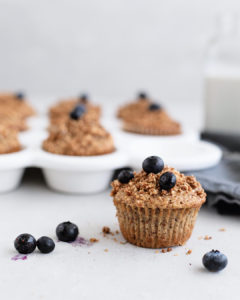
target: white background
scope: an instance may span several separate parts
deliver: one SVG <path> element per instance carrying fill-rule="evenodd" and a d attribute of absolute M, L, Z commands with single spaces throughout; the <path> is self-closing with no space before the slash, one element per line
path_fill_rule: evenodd
<path fill-rule="evenodd" d="M 98 96 L 114 101 L 132 96 L 136 90 L 143 89 L 150 91 L 153 96 L 168 104 L 179 101 L 183 103 L 199 104 L 202 97 L 202 77 L 205 45 L 214 30 L 216 14 L 226 11 L 238 12 L 240 8 L 239 0 L 227 0 L 223 1 L 215 0 L 172 0 L 168 1 L 156 0 L 37 0 L 0 0 L 0 89 L 20 89 L 27 90 L 28 94 L 65 96 L 77 94 L 81 91 L 88 91 L 97 100 Z"/>

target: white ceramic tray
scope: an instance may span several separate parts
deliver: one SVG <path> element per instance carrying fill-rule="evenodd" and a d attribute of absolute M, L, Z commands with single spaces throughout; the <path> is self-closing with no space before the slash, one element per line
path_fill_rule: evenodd
<path fill-rule="evenodd" d="M 53 154 L 43 151 L 41 147 L 43 140 L 47 137 L 48 133 L 46 129 L 48 124 L 47 116 L 36 117 L 29 120 L 30 129 L 19 135 L 20 141 L 24 148 L 23 150 L 17 153 L 7 154 L 0 155 L 0 192 L 4 192 L 11 191 L 19 185 L 24 169 L 31 166 L 42 168 L 47 183 L 49 187 L 60 192 L 68 193 L 85 194 L 96 193 L 105 190 L 108 186 L 114 170 L 122 167 L 129 166 L 135 169 L 140 169 L 143 161 L 147 156 L 154 155 L 158 155 L 162 157 L 166 163 L 180 170 L 195 170 L 210 167 L 218 163 L 221 157 L 221 151 L 214 145 L 204 142 L 198 141 L 198 133 L 186 131 L 180 136 L 174 137 L 150 137 L 126 133 L 122 132 L 117 121 L 113 120 L 104 120 L 104 125 L 112 134 L 114 138 L 117 150 L 113 153 L 99 156 L 87 157 L 82 157 L 58 155 Z"/>

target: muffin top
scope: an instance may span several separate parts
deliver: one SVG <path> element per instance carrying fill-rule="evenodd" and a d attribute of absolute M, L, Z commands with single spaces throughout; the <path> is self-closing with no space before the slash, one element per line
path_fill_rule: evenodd
<path fill-rule="evenodd" d="M 49 113 L 51 124 L 57 125 L 66 121 L 70 112 L 74 109 L 75 106 L 80 105 L 84 105 L 86 108 L 87 113 L 92 120 L 98 121 L 100 117 L 101 113 L 101 111 L 100 107 L 92 104 L 85 95 L 83 95 L 78 98 L 72 98 L 65 100 L 61 101 L 52 107 L 50 108 Z"/>
<path fill-rule="evenodd" d="M 148 107 L 151 103 L 151 101 L 149 97 L 144 93 L 140 93 L 137 97 L 137 99 L 132 102 L 120 107 L 117 113 L 118 118 L 123 119 L 123 120 L 128 119 L 135 115 L 139 115 L 139 113 L 143 113 Z"/>
<path fill-rule="evenodd" d="M 0 154 L 5 154 L 19 151 L 21 150 L 21 146 L 17 136 L 17 132 L 13 130 L 11 130 L 1 125 L 0 126 Z"/>
<path fill-rule="evenodd" d="M 1 93 L 0 96 L 0 109 L 2 113 L 6 111 L 6 113 L 15 111 L 16 114 L 18 114 L 19 118 L 23 118 L 23 119 L 31 116 L 35 114 L 34 110 L 28 103 L 25 99 L 24 94 L 20 93 Z"/>
<path fill-rule="evenodd" d="M 81 156 L 89 156 L 100 155 L 110 153 L 115 150 L 114 146 L 113 139 L 110 133 L 105 130 L 98 122 L 92 122 L 88 120 L 87 115 L 83 112 L 79 112 L 76 108 L 70 115 L 66 123 L 57 129 L 50 132 L 48 139 L 44 141 L 43 145 L 43 149 L 47 151 L 52 153 L 64 155 Z"/>
<path fill-rule="evenodd" d="M 113 188 L 111 194 L 114 198 L 114 204 L 123 204 L 141 208 L 158 208 L 160 209 L 171 208 L 175 209 L 180 208 L 189 208 L 202 206 L 206 199 L 206 195 L 200 184 L 194 176 L 185 176 L 173 168 L 164 165 L 161 159 L 157 157 L 148 157 L 143 164 L 143 170 L 139 173 L 127 171 L 119 174 L 118 180 L 115 180 L 112 184 Z"/>
<path fill-rule="evenodd" d="M 152 102 L 148 97 L 144 95 L 144 98 L 139 97 L 136 101 L 120 108 L 118 112 L 118 117 L 123 120 L 123 130 L 127 131 L 144 134 L 163 135 L 175 135 L 181 133 L 181 125 L 170 117 L 161 105 L 157 103 Z"/>

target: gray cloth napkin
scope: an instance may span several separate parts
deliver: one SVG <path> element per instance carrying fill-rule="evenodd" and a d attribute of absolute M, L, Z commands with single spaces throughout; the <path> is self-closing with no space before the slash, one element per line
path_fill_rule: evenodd
<path fill-rule="evenodd" d="M 236 139 L 236 135 L 225 135 L 217 134 L 217 135 L 205 133 L 201 135 L 203 139 L 217 143 L 221 147 L 223 151 L 223 157 L 220 163 L 216 166 L 212 168 L 206 169 L 201 171 L 197 171 L 187 172 L 189 174 L 193 174 L 200 182 L 207 193 L 207 203 L 209 206 L 213 206 L 217 208 L 220 213 L 233 214 L 240 214 L 240 146 L 239 139 Z M 228 152 L 231 151 L 237 151 L 235 152 Z"/>

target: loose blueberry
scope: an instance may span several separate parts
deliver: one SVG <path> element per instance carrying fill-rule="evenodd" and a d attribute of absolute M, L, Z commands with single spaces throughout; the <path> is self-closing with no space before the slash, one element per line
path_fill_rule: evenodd
<path fill-rule="evenodd" d="M 159 184 L 161 189 L 165 190 L 169 190 L 175 186 L 176 182 L 176 177 L 173 173 L 169 172 L 164 172 L 166 173 L 162 174 L 159 180 Z"/>
<path fill-rule="evenodd" d="M 83 103 L 86 103 L 88 100 L 88 95 L 86 94 L 82 94 L 79 96 L 79 100 Z"/>
<path fill-rule="evenodd" d="M 147 158 L 143 161 L 142 167 L 145 172 L 149 174 L 149 173 L 153 173 L 156 174 L 162 171 L 164 167 L 164 163 L 162 159 L 160 157 L 156 156 L 151 156 Z"/>
<path fill-rule="evenodd" d="M 24 98 L 24 94 L 21 92 L 19 92 L 15 94 L 15 97 L 19 100 L 23 100 Z"/>
<path fill-rule="evenodd" d="M 151 103 L 153 104 L 150 104 L 148 109 L 151 111 L 161 110 L 161 106 L 160 105 L 156 103 Z"/>
<path fill-rule="evenodd" d="M 86 111 L 86 109 L 84 105 L 77 105 L 70 114 L 70 118 L 74 120 L 78 120 L 83 116 Z"/>
<path fill-rule="evenodd" d="M 44 253 L 46 253 L 44 254 L 49 253 L 53 251 L 55 247 L 55 243 L 54 242 L 51 238 L 44 236 L 43 236 L 37 240 L 37 246 L 40 252 Z"/>
<path fill-rule="evenodd" d="M 68 221 L 69 222 L 64 222 L 58 225 L 56 229 L 56 233 L 59 240 L 65 242 L 71 242 L 75 241 L 79 233 L 78 227 L 74 224 Z"/>
<path fill-rule="evenodd" d="M 140 92 L 138 95 L 138 99 L 140 100 L 144 100 L 147 99 L 147 94 L 144 92 Z"/>
<path fill-rule="evenodd" d="M 22 234 L 17 237 L 14 242 L 14 245 L 17 251 L 22 254 L 27 254 L 31 253 L 35 250 L 36 246 L 36 241 L 34 237 L 32 235 L 25 233 L 26 234 Z"/>
<path fill-rule="evenodd" d="M 204 255 L 202 260 L 204 267 L 208 270 L 212 272 L 216 272 L 220 271 L 226 267 L 228 262 L 226 255 L 222 254 L 220 251 L 216 250 L 212 250 Z"/>
<path fill-rule="evenodd" d="M 129 182 L 130 180 L 134 178 L 134 175 L 132 171 L 127 170 L 123 170 L 119 173 L 118 178 L 119 182 L 125 184 Z"/>
<path fill-rule="evenodd" d="M 125 168 L 120 168 L 115 170 L 113 176 L 112 175 L 112 180 L 110 181 L 113 181 L 117 179 L 118 179 L 118 177 L 121 171 L 127 170 L 128 171 L 132 171 L 133 173 L 133 169 L 129 167 L 123 167 Z"/>

